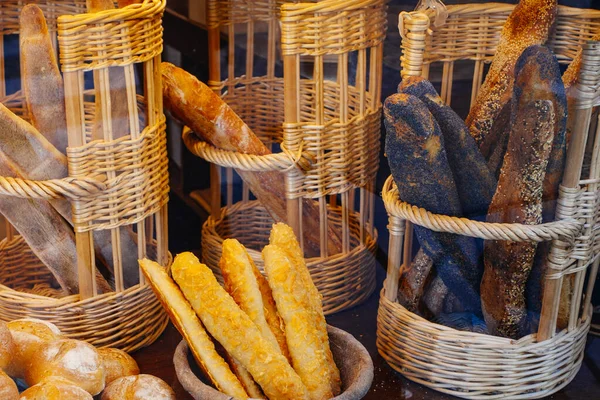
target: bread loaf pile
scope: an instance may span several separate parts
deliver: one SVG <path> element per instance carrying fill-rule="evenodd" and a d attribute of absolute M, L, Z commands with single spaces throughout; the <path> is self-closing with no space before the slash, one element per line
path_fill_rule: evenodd
<path fill-rule="evenodd" d="M 403 79 L 396 93 L 385 100 L 386 153 L 401 200 L 439 214 L 477 219 L 498 223 L 540 224 L 554 220 L 559 185 L 563 174 L 568 143 L 567 115 L 572 98 L 564 88 L 573 87 L 578 75 L 579 63 L 577 57 L 562 78 L 557 58 L 543 45 L 555 20 L 557 0 L 522 0 L 505 23 L 498 48 L 485 81 L 465 122 L 442 101 L 431 84 L 420 76 Z M 457 327 L 516 339 L 535 331 L 541 307 L 543 282 L 550 243 L 490 241 L 484 243 L 472 238 L 430 230 L 416 225 L 415 233 L 421 248 L 412 263 L 401 268 L 398 299 L 409 311 L 417 312 L 436 321 Z M 562 310 L 568 310 L 568 288 L 561 296 Z M 559 314 L 559 327 L 565 327 L 568 313 Z"/>
<path fill-rule="evenodd" d="M 100 400 L 175 400 L 175 395 L 171 388 L 160 379 L 150 375 L 140 375 L 139 367 L 133 358 L 121 350 L 110 348 L 97 349 L 86 342 L 65 338 L 54 324 L 44 321 L 32 319 L 22 319 L 6 323 L 0 321 L 0 397 L 4 400 L 91 400 L 93 396 L 100 395 Z M 20 394 L 13 378 L 23 380 L 30 387 Z"/>
<path fill-rule="evenodd" d="M 36 180 L 62 179 L 68 175 L 66 153 L 68 139 L 63 82 L 44 15 L 38 5 L 30 4 L 23 7 L 20 16 L 20 50 L 21 80 L 27 114 L 31 116 L 31 125 L 0 103 L 0 176 Z M 61 289 L 58 293 L 66 295 L 79 293 L 75 238 L 72 226 L 71 205 L 67 200 L 61 198 L 49 201 L 23 199 L 1 195 L 0 211 L 25 240 L 34 253 L 51 271 Z M 129 134 L 129 123 L 126 91 L 123 68 L 110 68 L 111 90 L 111 117 L 114 125 L 112 138 L 118 138 Z M 124 286 L 129 287 L 139 283 L 139 274 L 137 266 L 137 245 L 131 229 L 120 229 Z M 111 231 L 95 231 L 93 236 L 98 267 L 108 276 L 114 272 Z M 88 12 L 99 12 L 114 8 L 113 0 L 87 0 Z M 101 124 L 102 116 L 98 111 L 92 135 L 94 139 L 107 139 Z M 111 286 L 101 273 L 96 273 L 98 291 L 102 293 L 113 291 Z M 142 0 L 119 1 L 120 6 L 138 3 Z"/>
<path fill-rule="evenodd" d="M 172 268 L 173 281 L 160 265 L 148 260 L 140 260 L 140 266 L 174 324 L 188 343 L 196 361 L 212 384 L 220 391 L 237 399 L 264 398 L 274 400 L 295 399 L 326 400 L 338 395 L 341 390 L 340 374 L 332 357 L 320 296 L 311 278 L 298 242 L 291 228 L 282 223 L 276 223 L 271 231 L 270 242 L 262 251 L 267 279 L 260 273 L 242 244 L 233 238 L 224 240 L 220 267 L 226 284 L 222 288 L 209 268 L 203 264 L 191 253 L 183 253 L 176 256 Z"/>

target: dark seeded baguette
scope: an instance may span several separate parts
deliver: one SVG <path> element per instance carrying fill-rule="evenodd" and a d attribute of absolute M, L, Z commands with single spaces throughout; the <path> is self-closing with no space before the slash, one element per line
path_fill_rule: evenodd
<path fill-rule="evenodd" d="M 425 104 L 439 125 L 444 138 L 444 144 L 449 165 L 452 171 L 464 216 L 469 217 L 486 215 L 496 188 L 497 182 L 486 166 L 486 162 L 479 150 L 473 138 L 469 135 L 469 131 L 463 120 L 448 106 L 444 103 L 429 81 L 421 77 L 406 77 L 398 87 L 398 92 L 415 96 Z"/>
<path fill-rule="evenodd" d="M 544 43 L 554 22 L 557 10 L 557 0 L 521 0 L 508 18 L 503 27 L 500 40 L 488 74 L 483 84 L 468 116 L 466 122 L 472 135 L 480 147 L 485 145 L 494 121 L 501 111 L 505 104 L 511 100 L 512 87 L 514 79 L 514 69 L 517 59 L 526 48 L 532 45 Z"/>
<path fill-rule="evenodd" d="M 552 102 L 548 100 L 540 100 L 532 103 L 518 104 L 518 112 L 512 119 L 512 126 L 509 142 L 496 193 L 489 210 L 487 221 L 494 223 L 509 223 L 536 224 L 542 222 L 542 185 L 552 145 L 554 116 Z M 486 241 L 484 247 L 484 261 L 485 267 L 481 287 L 483 313 L 488 329 L 492 334 L 516 339 L 521 332 L 526 321 L 525 286 L 532 266 L 537 244 L 532 242 Z"/>
<path fill-rule="evenodd" d="M 398 292 L 398 302 L 404 306 L 408 310 L 412 312 L 417 312 L 419 308 L 419 304 L 423 295 L 433 267 L 433 260 L 421 248 L 408 267 L 402 268 L 400 272 Z"/>
<path fill-rule="evenodd" d="M 386 144 L 386 151 L 391 171 L 399 191 L 400 199 L 435 213 L 456 216 L 463 215 L 454 181 L 444 148 L 444 142 L 439 126 L 425 105 L 414 96 L 398 93 L 387 98 L 384 105 L 385 126 L 387 131 Z M 415 225 L 415 232 L 419 242 L 424 251 L 432 260 L 440 276 L 451 291 L 459 293 L 462 303 L 471 311 L 480 313 L 480 300 L 478 290 L 481 274 L 478 264 L 478 253 L 474 239 L 446 233 L 435 232 Z"/>

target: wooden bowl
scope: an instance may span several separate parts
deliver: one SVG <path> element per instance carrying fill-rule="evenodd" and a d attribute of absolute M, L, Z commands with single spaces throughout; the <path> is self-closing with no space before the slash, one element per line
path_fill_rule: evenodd
<path fill-rule="evenodd" d="M 330 344 L 334 359 L 340 371 L 342 382 L 342 393 L 333 399 L 338 400 L 357 400 L 364 397 L 372 384 L 374 371 L 373 363 L 365 347 L 350 334 L 333 326 L 328 326 Z M 174 358 L 174 363 L 177 376 L 181 384 L 191 395 L 196 400 L 232 400 L 232 397 L 218 391 L 205 383 L 193 372 L 189 362 L 192 357 L 186 342 L 182 340 L 175 351 Z"/>

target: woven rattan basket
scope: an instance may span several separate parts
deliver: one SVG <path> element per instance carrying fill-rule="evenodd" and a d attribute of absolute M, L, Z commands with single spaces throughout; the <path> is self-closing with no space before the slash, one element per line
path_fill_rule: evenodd
<path fill-rule="evenodd" d="M 207 1 L 210 51 L 210 84 L 272 150 L 274 154 L 260 157 L 220 151 L 200 141 L 191 133 L 184 134 L 185 143 L 193 153 L 213 163 L 211 176 L 212 214 L 203 229 L 203 260 L 219 275 L 218 263 L 223 238 L 236 237 L 249 247 L 260 248 L 267 243 L 271 220 L 257 202 L 252 202 L 247 188 L 234 185 L 236 177 L 232 169 L 251 171 L 280 171 L 286 182 L 287 221 L 302 238 L 303 227 L 301 205 L 303 199 L 313 199 L 320 211 L 320 256 L 308 260 L 316 284 L 323 296 L 325 311 L 330 313 L 350 307 L 366 299 L 375 289 L 375 261 L 373 254 L 377 234 L 373 226 L 375 176 L 377 172 L 380 134 L 382 49 L 386 23 L 386 8 L 383 0 L 355 1 L 323 1 L 304 3 L 271 0 L 259 1 L 214 1 Z M 328 255 L 328 226 L 341 233 L 342 253 Z M 222 48 L 220 40 L 222 34 L 226 39 Z M 224 186 L 224 202 L 220 194 Z M 232 226 L 233 219 L 240 223 Z"/>
<path fill-rule="evenodd" d="M 53 277 L 20 236 L 9 232 L 9 236 L 0 242 L 0 320 L 34 317 L 52 322 L 67 336 L 87 341 L 98 346 L 110 346 L 132 351 L 155 341 L 168 324 L 168 318 L 135 265 L 123 265 L 126 257 L 132 258 L 121 239 L 127 230 L 135 247 L 133 258 L 150 257 L 167 266 L 171 263 L 167 240 L 168 164 L 166 152 L 165 118 L 162 109 L 162 88 L 158 71 L 162 49 L 162 16 L 166 4 L 165 0 L 149 0 L 124 8 L 87 15 L 85 0 L 70 1 L 42 1 L 36 2 L 44 12 L 52 36 L 56 39 L 60 68 L 64 77 L 68 138 L 67 160 L 69 169 L 69 178 L 37 181 L 0 177 L 0 195 L 54 201 L 63 197 L 71 202 L 72 222 L 75 231 L 79 293 L 66 296 L 61 290 L 57 290 Z M 129 134 L 113 140 L 112 129 L 102 129 L 103 139 L 91 141 L 91 132 L 95 114 L 101 113 L 107 126 L 112 126 L 110 104 L 106 101 L 112 89 L 108 68 L 122 68 L 125 74 L 129 127 Z M 112 277 L 115 291 L 99 294 L 95 279 L 96 257 L 94 250 L 95 233 L 105 231 L 110 232 L 114 270 Z M 2 1 L 0 16 L 2 39 L 19 33 L 19 15 L 24 1 Z M 29 119 L 22 92 L 15 92 L 4 98 L 1 102 L 18 115 Z M 124 268 L 136 277 L 137 285 L 125 285 Z M 94 89 L 84 90 L 84 84 L 94 81 Z M 4 72 L 4 56 L 0 68 Z M 136 78 L 140 89 L 136 91 Z"/>
<path fill-rule="evenodd" d="M 560 194 L 556 222 L 539 225 L 493 224 L 433 214 L 401 201 L 391 176 L 383 187 L 383 198 L 389 217 L 390 244 L 387 275 L 382 292 L 378 316 L 377 344 L 379 352 L 393 368 L 412 380 L 442 392 L 469 399 L 540 398 L 556 392 L 568 384 L 576 374 L 582 362 L 586 336 L 590 327 L 591 308 L 589 300 L 597 273 L 600 242 L 596 232 L 600 216 L 598 186 L 600 175 L 597 167 L 585 168 L 584 158 L 595 165 L 600 157 L 598 132 L 589 121 L 599 100 L 600 74 L 600 42 L 589 42 L 584 49 L 584 58 L 578 88 L 581 94 L 575 117 L 582 124 L 574 131 Z M 552 241 L 552 250 L 549 258 L 550 270 L 546 277 L 543 303 L 538 332 L 516 340 L 457 330 L 431 322 L 407 310 L 397 302 L 398 283 L 400 267 L 411 263 L 412 223 L 434 230 L 493 240 L 534 241 Z M 443 26 L 433 27 L 434 12 L 401 13 L 402 57 L 402 75 L 428 75 L 430 63 L 443 62 L 441 97 L 450 104 L 455 61 L 468 60 L 474 65 L 472 82 L 474 99 L 483 79 L 484 63 L 491 62 L 503 23 L 514 6 L 502 4 L 448 6 L 448 18 Z M 568 62 L 582 45 L 600 29 L 600 11 L 559 7 L 557 27 L 548 44 L 561 62 Z M 558 300 L 563 279 L 574 275 L 575 286 L 567 329 L 557 330 Z M 590 152 L 584 156 L 587 141 Z"/>

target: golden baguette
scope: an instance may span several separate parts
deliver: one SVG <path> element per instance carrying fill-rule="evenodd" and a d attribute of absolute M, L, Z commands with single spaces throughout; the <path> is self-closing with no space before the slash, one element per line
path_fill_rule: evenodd
<path fill-rule="evenodd" d="M 307 292 L 303 299 L 305 308 L 311 312 L 314 323 L 313 326 L 321 342 L 326 344 L 324 350 L 327 361 L 328 371 L 330 378 L 331 388 L 334 396 L 341 392 L 341 380 L 339 371 L 334 361 L 329 345 L 326 320 L 322 308 L 322 297 L 314 283 L 305 262 L 301 248 L 291 227 L 282 223 L 275 223 L 272 228 L 269 240 L 270 244 L 277 246 L 284 251 L 292 263 L 295 270 L 301 279 L 302 285 Z"/>
<path fill-rule="evenodd" d="M 264 338 L 257 327 L 251 320 L 239 307 L 228 293 L 221 287 L 208 267 L 200 262 L 191 252 L 179 254 L 175 259 L 172 268 L 172 273 L 175 280 L 210 334 L 237 360 L 248 370 L 270 400 L 299 399 L 309 399 L 306 388 L 297 374 L 274 344 Z"/>
<path fill-rule="evenodd" d="M 275 344 L 284 356 L 290 360 L 284 333 L 281 328 L 281 323 L 270 288 L 266 280 L 259 272 L 243 245 L 235 239 L 226 239 L 223 243 L 222 255 L 219 264 L 224 280 L 225 288 L 241 308 L 257 326 L 265 338 Z M 275 314 L 275 318 L 271 318 L 271 325 L 267 319 L 267 313 Z M 258 281 L 264 281 L 261 286 Z"/>
<path fill-rule="evenodd" d="M 245 390 L 251 398 L 261 399 L 264 398 L 264 394 L 249 372 L 236 360 L 229 354 L 225 351 L 225 356 L 231 369 L 241 383 Z"/>
<path fill-rule="evenodd" d="M 294 368 L 306 386 L 311 400 L 325 400 L 333 397 L 329 361 L 325 349 L 329 346 L 315 328 L 317 323 L 313 312 L 306 307 L 308 292 L 303 279 L 284 250 L 276 245 L 267 245 L 262 252 L 269 283 L 280 314 L 284 320 L 286 337 Z"/>
<path fill-rule="evenodd" d="M 67 141 L 66 117 L 63 80 L 60 73 L 48 28 L 42 11 L 36 4 L 29 4 L 22 8 L 19 21 L 20 27 L 20 58 L 22 70 L 22 85 L 27 107 L 31 115 L 32 124 L 62 153 L 66 155 Z"/>
<path fill-rule="evenodd" d="M 217 389 L 226 394 L 239 399 L 244 399 L 248 397 L 240 382 L 230 369 L 225 360 L 215 351 L 215 346 L 196 315 L 173 280 L 169 277 L 164 268 L 154 261 L 143 259 L 138 262 L 144 274 L 150 283 L 156 295 L 169 315 L 172 322 L 187 342 L 199 366 Z"/>

